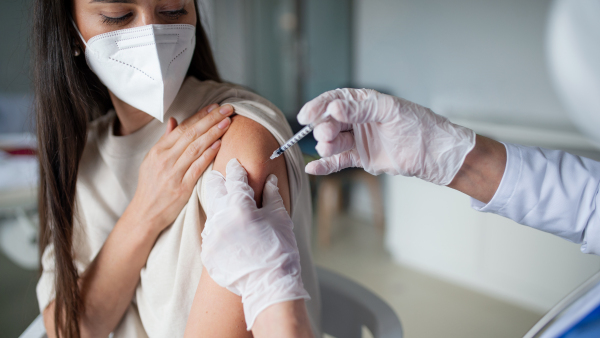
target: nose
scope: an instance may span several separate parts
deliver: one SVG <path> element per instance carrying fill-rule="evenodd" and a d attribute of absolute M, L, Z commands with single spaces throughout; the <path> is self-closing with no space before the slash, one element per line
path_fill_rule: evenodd
<path fill-rule="evenodd" d="M 140 9 L 138 16 L 139 20 L 138 24 L 139 26 L 143 26 L 153 24 L 161 24 L 160 19 L 157 14 L 156 10 L 152 4 L 147 4 L 149 5 L 141 6 Z"/>

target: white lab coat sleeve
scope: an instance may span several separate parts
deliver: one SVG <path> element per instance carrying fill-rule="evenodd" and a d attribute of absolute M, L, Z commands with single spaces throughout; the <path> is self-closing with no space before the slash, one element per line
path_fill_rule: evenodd
<path fill-rule="evenodd" d="M 562 151 L 523 146 L 505 143 L 507 154 L 506 169 L 498 189 L 488 205 L 472 198 L 471 205 L 475 210 L 493 213 L 509 218 L 521 224 L 554 234 L 575 243 L 581 244 L 581 252 L 600 255 L 600 215 L 598 211 L 598 198 L 600 178 L 600 162 L 570 154 Z"/>

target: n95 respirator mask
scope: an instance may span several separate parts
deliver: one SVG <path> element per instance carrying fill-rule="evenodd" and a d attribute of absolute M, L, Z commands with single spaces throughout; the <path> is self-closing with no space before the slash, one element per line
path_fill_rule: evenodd
<path fill-rule="evenodd" d="M 85 42 L 75 24 L 73 23 L 82 40 L 86 46 L 85 55 L 87 64 L 103 83 L 116 97 L 135 108 L 145 112 L 163 122 L 164 115 L 173 102 L 184 80 L 194 52 L 195 44 L 195 26 L 186 24 L 155 24 L 120 30 L 98 35 Z"/>

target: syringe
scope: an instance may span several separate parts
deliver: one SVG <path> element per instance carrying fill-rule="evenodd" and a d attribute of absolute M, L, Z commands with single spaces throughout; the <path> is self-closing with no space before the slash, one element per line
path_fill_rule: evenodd
<path fill-rule="evenodd" d="M 319 124 L 328 120 L 330 115 L 329 113 L 325 113 L 325 114 L 312 123 L 309 124 L 303 128 L 297 133 L 289 140 L 280 147 L 274 151 L 270 158 L 270 159 L 274 159 L 278 157 L 282 154 L 289 148 L 297 143 L 312 131 L 313 131 L 315 127 Z"/>

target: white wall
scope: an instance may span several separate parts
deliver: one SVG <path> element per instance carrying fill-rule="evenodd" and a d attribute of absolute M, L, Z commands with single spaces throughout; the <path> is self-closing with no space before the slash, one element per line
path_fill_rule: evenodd
<path fill-rule="evenodd" d="M 210 28 L 210 36 L 216 62 L 223 80 L 246 86 L 272 102 L 285 114 L 295 116 L 299 108 L 299 76 L 296 31 L 298 27 L 298 19 L 294 2 L 290 0 L 201 0 Z"/>
<path fill-rule="evenodd" d="M 575 150 L 592 155 L 593 150 L 575 129 L 553 92 L 547 72 L 544 51 L 544 28 L 550 0 L 517 1 L 431 0 L 356 0 L 354 10 L 354 85 L 377 88 L 430 107 L 436 112 L 455 118 L 479 131 L 503 140 Z M 384 177 L 387 222 L 386 245 L 395 259 L 399 262 L 538 311 L 545 311 L 600 268 L 600 257 L 581 254 L 578 245 L 520 225 L 495 215 L 478 213 L 470 209 L 468 197 L 450 189 L 439 187 L 413 179 L 398 177 Z"/>
<path fill-rule="evenodd" d="M 544 30 L 550 0 L 531 0 L 527 1 L 511 0 L 496 1 L 458 0 L 355 0 L 354 85 L 379 88 L 429 107 L 445 115 L 468 117 L 497 122 L 533 125 L 559 129 L 574 129 L 551 89 L 544 54 Z"/>
<path fill-rule="evenodd" d="M 539 312 L 545 312 L 569 292 L 600 269 L 600 257 L 582 254 L 577 245 L 557 237 L 521 225 L 496 215 L 480 213 L 471 209 L 468 197 L 454 190 L 429 184 L 414 178 L 394 177 L 385 176 L 383 180 L 385 188 L 385 198 L 389 203 L 386 209 L 386 246 L 396 261 Z"/>
<path fill-rule="evenodd" d="M 248 39 L 248 31 L 250 26 L 249 19 L 249 7 L 252 3 L 248 3 L 238 0 L 199 0 L 202 17 L 205 22 L 204 26 L 211 43 L 215 60 L 216 61 L 221 75 L 224 80 L 239 84 L 246 86 L 252 86 L 254 78 L 250 68 L 253 56 Z"/>

